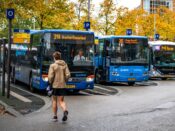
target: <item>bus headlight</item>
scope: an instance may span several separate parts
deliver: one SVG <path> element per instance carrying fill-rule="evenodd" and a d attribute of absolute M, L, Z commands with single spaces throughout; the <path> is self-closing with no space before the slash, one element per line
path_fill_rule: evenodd
<path fill-rule="evenodd" d="M 48 75 L 42 75 L 42 77 L 43 81 L 48 82 Z"/>
<path fill-rule="evenodd" d="M 70 78 L 69 77 L 68 82 L 72 82 L 73 80 L 74 79 Z"/>
<path fill-rule="evenodd" d="M 90 82 L 94 81 L 94 75 L 91 75 L 86 78 L 86 82 Z"/>
<path fill-rule="evenodd" d="M 148 72 L 144 72 L 143 75 L 143 76 L 147 76 L 148 74 Z"/>
<path fill-rule="evenodd" d="M 150 76 L 154 77 L 155 76 L 161 76 L 161 72 L 159 72 L 155 67 L 153 68 L 152 68 L 150 72 Z"/>

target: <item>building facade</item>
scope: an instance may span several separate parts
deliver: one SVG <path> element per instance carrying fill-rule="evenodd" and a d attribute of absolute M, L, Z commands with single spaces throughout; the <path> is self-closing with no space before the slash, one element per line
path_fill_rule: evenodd
<path fill-rule="evenodd" d="M 165 7 L 173 11 L 175 11 L 175 0 L 141 0 L 141 7 L 146 11 L 152 14 L 152 13 L 156 12 L 156 9 L 161 7 Z"/>

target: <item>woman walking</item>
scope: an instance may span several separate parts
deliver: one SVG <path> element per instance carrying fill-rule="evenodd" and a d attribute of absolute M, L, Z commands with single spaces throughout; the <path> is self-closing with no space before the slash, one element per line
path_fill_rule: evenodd
<path fill-rule="evenodd" d="M 48 76 L 49 82 L 52 86 L 53 90 L 52 97 L 52 108 L 54 115 L 52 120 L 56 122 L 58 118 L 57 117 L 58 104 L 59 104 L 63 111 L 63 116 L 62 121 L 67 121 L 68 117 L 68 111 L 66 107 L 66 104 L 64 100 L 64 96 L 66 95 L 66 89 L 64 88 L 65 86 L 66 81 L 68 80 L 70 76 L 70 72 L 68 67 L 65 61 L 61 60 L 61 53 L 59 52 L 55 52 L 53 55 L 54 61 L 55 61 L 54 63 L 50 65 Z"/>

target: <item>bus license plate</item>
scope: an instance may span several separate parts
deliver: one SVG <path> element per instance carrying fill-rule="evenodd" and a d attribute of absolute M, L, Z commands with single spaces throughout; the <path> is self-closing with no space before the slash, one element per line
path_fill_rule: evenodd
<path fill-rule="evenodd" d="M 128 81 L 135 81 L 137 79 L 133 78 L 128 78 Z"/>
<path fill-rule="evenodd" d="M 65 85 L 65 88 L 72 89 L 70 88 L 75 88 L 77 86 L 73 85 Z"/>

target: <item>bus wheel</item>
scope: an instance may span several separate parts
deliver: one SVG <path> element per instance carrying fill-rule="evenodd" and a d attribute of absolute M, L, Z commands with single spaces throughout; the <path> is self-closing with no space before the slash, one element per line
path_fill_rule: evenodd
<path fill-rule="evenodd" d="M 129 87 L 130 86 L 134 86 L 135 82 L 128 82 Z"/>
<path fill-rule="evenodd" d="M 35 90 L 32 84 L 32 78 L 31 76 L 29 83 L 29 87 L 31 92 L 35 92 Z"/>
<path fill-rule="evenodd" d="M 95 82 L 96 84 L 100 84 L 100 75 L 98 71 L 95 73 Z"/>
<path fill-rule="evenodd" d="M 160 78 L 163 80 L 167 80 L 167 78 Z"/>
<path fill-rule="evenodd" d="M 73 93 L 79 93 L 81 91 L 79 90 L 73 90 Z"/>

